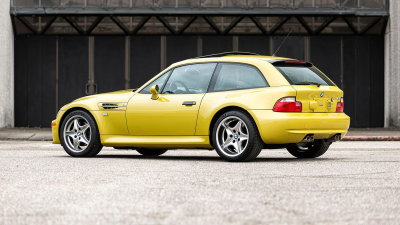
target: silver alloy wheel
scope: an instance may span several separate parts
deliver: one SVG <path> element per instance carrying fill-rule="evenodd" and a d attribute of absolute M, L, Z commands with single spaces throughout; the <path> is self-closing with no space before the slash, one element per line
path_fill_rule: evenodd
<path fill-rule="evenodd" d="M 238 117 L 234 116 L 229 116 L 221 121 L 218 126 L 216 134 L 216 141 L 219 149 L 222 150 L 222 153 L 228 156 L 236 156 L 242 153 L 245 148 L 247 147 L 249 138 L 249 132 L 247 127 L 243 120 Z"/>
<path fill-rule="evenodd" d="M 89 144 L 91 139 L 91 128 L 89 123 L 84 117 L 77 115 L 75 115 L 68 120 L 64 128 L 63 135 L 66 146 L 67 145 L 68 149 L 74 152 L 81 152 L 85 150 Z"/>

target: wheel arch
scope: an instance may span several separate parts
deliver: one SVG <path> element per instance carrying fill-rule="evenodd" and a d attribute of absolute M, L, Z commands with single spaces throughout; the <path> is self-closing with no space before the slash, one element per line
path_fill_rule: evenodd
<path fill-rule="evenodd" d="M 96 119 L 90 111 L 82 107 L 75 107 L 71 108 L 65 111 L 60 119 L 58 129 L 58 135 L 60 139 L 60 133 L 62 125 L 64 121 L 68 114 L 74 111 L 80 110 L 85 112 L 89 114 L 92 117 L 96 124 L 97 127 L 98 125 L 97 126 L 97 121 Z M 100 130 L 99 131 L 100 133 Z"/>
<path fill-rule="evenodd" d="M 250 113 L 245 109 L 241 107 L 237 106 L 226 106 L 226 107 L 219 109 L 214 115 L 210 123 L 209 128 L 209 137 L 210 143 L 215 149 L 215 146 L 213 146 L 212 135 L 213 127 L 214 127 L 216 122 L 220 116 L 229 111 L 237 110 L 242 112 L 249 116 L 249 118 L 253 120 L 256 125 L 258 132 L 259 130 L 258 125 L 256 121 Z"/>

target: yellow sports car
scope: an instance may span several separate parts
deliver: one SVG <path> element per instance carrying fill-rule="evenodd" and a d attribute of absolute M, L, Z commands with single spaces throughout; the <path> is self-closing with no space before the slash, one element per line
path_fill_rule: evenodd
<path fill-rule="evenodd" d="M 262 149 L 285 148 L 295 157 L 304 158 L 312 158 L 320 156 L 326 152 L 332 142 L 338 141 L 346 134 L 349 127 L 350 119 L 343 111 L 343 92 L 326 76 L 311 63 L 287 58 L 263 56 L 252 53 L 221 53 L 186 60 L 173 64 L 142 86 L 136 90 L 126 90 L 89 96 L 78 99 L 61 108 L 56 119 L 52 121 L 53 143 L 62 145 L 69 155 L 77 157 L 91 157 L 97 155 L 105 145 L 121 149 L 133 149 L 144 155 L 160 155 L 171 149 L 215 149 L 220 156 L 229 161 L 249 161 L 257 157 Z"/>

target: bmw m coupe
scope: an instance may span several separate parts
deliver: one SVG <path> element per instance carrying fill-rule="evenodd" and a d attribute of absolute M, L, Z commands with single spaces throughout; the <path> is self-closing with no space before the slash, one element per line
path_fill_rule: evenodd
<path fill-rule="evenodd" d="M 312 158 L 321 156 L 327 151 L 331 143 L 339 140 L 346 134 L 349 127 L 350 119 L 343 111 L 344 106 L 343 93 L 332 81 L 311 63 L 293 59 L 258 55 L 253 53 L 234 52 L 203 56 L 174 63 L 138 89 L 125 90 L 82 97 L 62 107 L 52 123 L 53 143 L 62 145 L 68 154 L 75 157 L 92 157 L 98 154 L 104 145 L 120 149 L 133 149 L 141 154 L 157 156 L 173 149 L 215 149 L 219 156 L 228 161 L 250 161 L 257 157 L 262 149 L 286 148 L 293 156 L 300 158 Z"/>

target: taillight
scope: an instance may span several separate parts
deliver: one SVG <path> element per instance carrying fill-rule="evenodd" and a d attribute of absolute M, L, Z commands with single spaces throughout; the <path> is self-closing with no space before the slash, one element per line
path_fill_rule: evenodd
<path fill-rule="evenodd" d="M 340 102 L 337 103 L 336 112 L 343 112 L 344 106 L 344 101 L 342 96 Z"/>
<path fill-rule="evenodd" d="M 274 106 L 273 111 L 278 112 L 302 112 L 302 103 L 298 101 L 297 102 L 295 97 L 284 97 L 286 98 L 282 98 L 277 101 Z"/>

